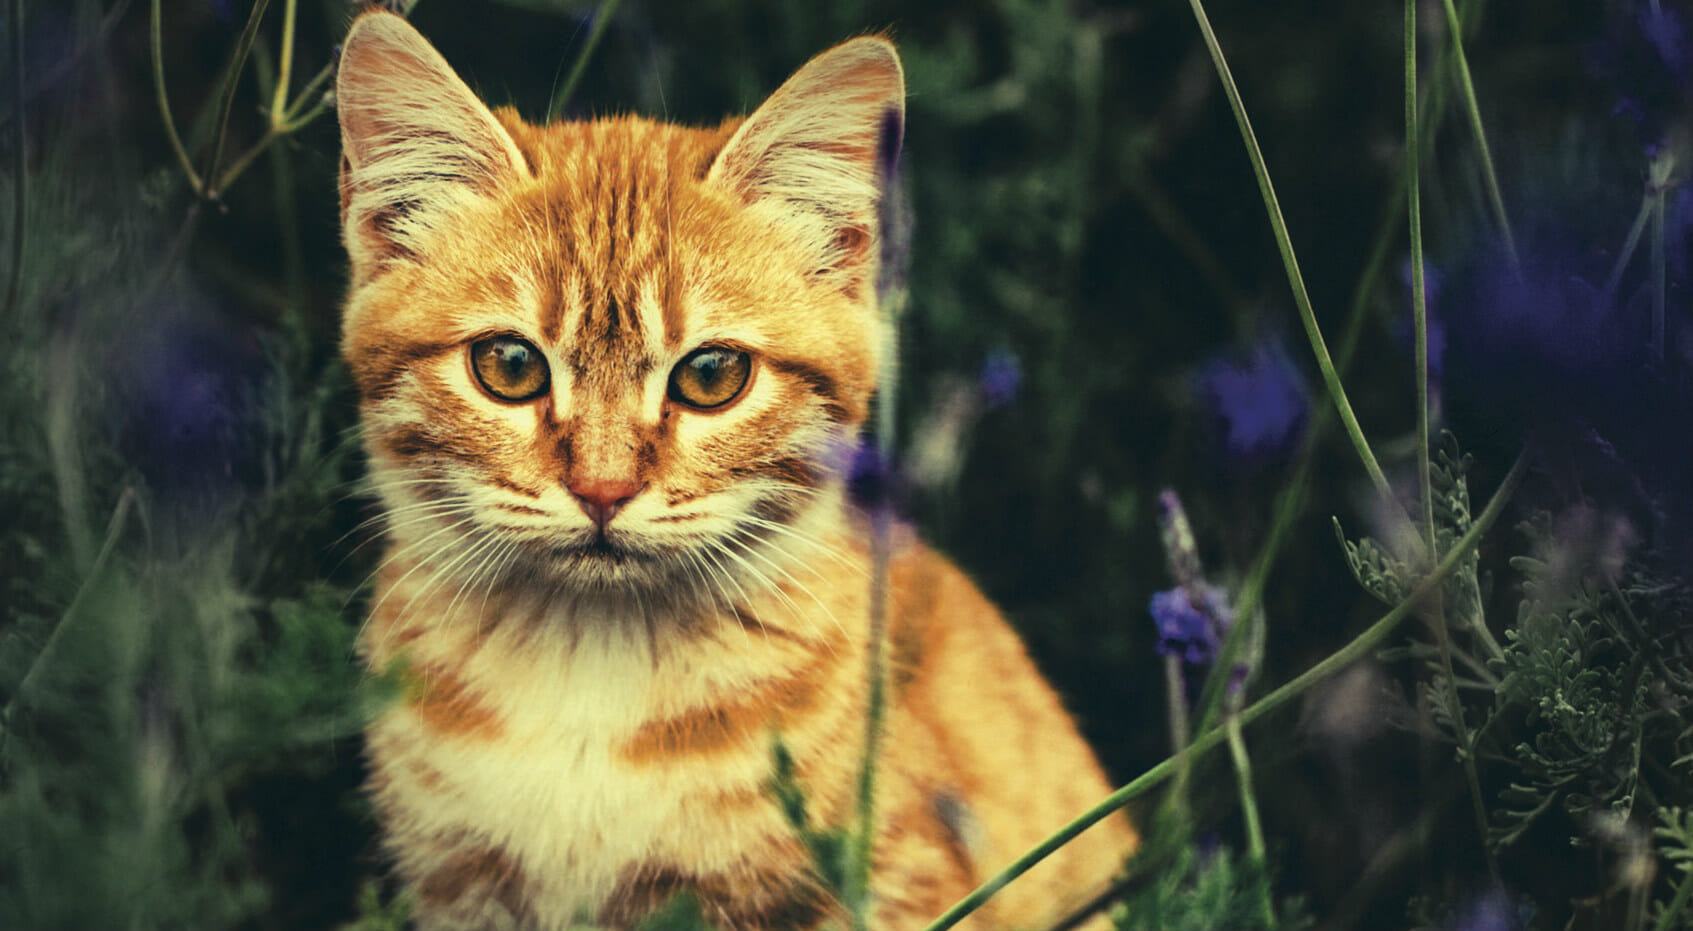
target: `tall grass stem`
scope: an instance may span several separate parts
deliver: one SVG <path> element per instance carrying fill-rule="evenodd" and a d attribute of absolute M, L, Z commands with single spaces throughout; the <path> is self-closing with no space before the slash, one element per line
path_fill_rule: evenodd
<path fill-rule="evenodd" d="M 1443 0 L 1443 6 L 1454 53 L 1454 59 L 1465 109 L 1479 151 L 1483 178 L 1491 208 L 1506 246 L 1508 257 L 1514 271 L 1520 271 L 1520 262 L 1511 225 L 1504 204 L 1490 148 L 1480 113 L 1478 101 L 1463 45 L 1463 26 L 1453 0 Z"/>
<path fill-rule="evenodd" d="M 1244 739 L 1239 713 L 1238 700 L 1231 700 L 1231 706 L 1225 714 L 1224 724 L 1231 760 L 1235 773 L 1247 840 L 1247 856 L 1255 871 L 1256 883 L 1260 896 L 1259 907 L 1261 920 L 1267 931 L 1275 931 L 1277 921 L 1270 893 L 1267 852 L 1255 797 L 1250 760 Z"/>
<path fill-rule="evenodd" d="M 203 196 L 215 200 L 222 194 L 221 180 L 218 174 L 226 144 L 233 103 L 241 83 L 240 78 L 257 38 L 258 28 L 270 0 L 254 0 L 246 24 L 238 37 L 236 47 L 225 73 L 221 89 L 222 95 L 218 103 L 217 120 L 208 157 L 201 175 L 211 185 L 203 191 Z"/>
<path fill-rule="evenodd" d="M 1355 415 L 1326 345 L 1306 288 L 1263 154 L 1257 142 L 1241 97 L 1216 36 L 1204 11 L 1202 0 L 1189 0 L 1193 12 L 1236 119 L 1254 171 L 1299 313 L 1329 395 L 1342 419 L 1349 437 L 1378 493 L 1387 500 L 1393 500 L 1392 489 Z"/>
<path fill-rule="evenodd" d="M 1414 372 L 1417 408 L 1416 425 L 1417 465 L 1423 539 L 1427 559 L 1432 563 L 1435 557 L 1435 537 L 1429 435 L 1428 346 L 1425 269 L 1422 242 L 1420 192 L 1420 160 L 1416 34 L 1417 28 L 1416 9 L 1418 0 L 1404 0 L 1404 113 L 1406 140 L 1406 154 L 1404 170 L 1411 268 L 1411 288 L 1414 335 Z"/>
<path fill-rule="evenodd" d="M 594 22 L 582 50 L 578 53 L 564 84 L 553 97 L 548 107 L 547 118 L 550 123 L 567 106 L 585 72 L 587 65 L 618 7 L 620 0 L 602 0 L 594 15 Z"/>
<path fill-rule="evenodd" d="M 159 107 L 168 142 L 196 197 L 203 195 L 203 184 L 200 176 L 193 166 L 191 159 L 183 144 L 170 108 L 164 71 L 162 47 L 161 0 L 152 0 L 150 14 L 150 55 L 156 101 Z"/>
<path fill-rule="evenodd" d="M 289 88 L 292 77 L 292 66 L 296 32 L 297 0 L 284 0 L 283 29 L 279 52 L 279 62 L 277 78 L 272 98 L 269 116 L 271 126 L 275 127 L 284 122 L 288 103 Z"/>
<path fill-rule="evenodd" d="M 1652 274 L 1652 349 L 1657 361 L 1661 363 L 1665 359 L 1666 265 L 1665 245 L 1667 171 L 1660 168 L 1654 163 L 1652 192 L 1653 197 L 1651 254 Z M 1667 160 L 1670 156 L 1662 155 L 1659 160 Z"/>

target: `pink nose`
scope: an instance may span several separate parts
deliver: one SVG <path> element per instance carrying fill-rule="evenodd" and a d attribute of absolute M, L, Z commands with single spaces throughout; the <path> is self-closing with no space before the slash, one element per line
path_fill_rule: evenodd
<path fill-rule="evenodd" d="M 645 487 L 630 480 L 587 478 L 567 483 L 567 489 L 578 502 L 585 514 L 603 531 L 616 514 Z"/>

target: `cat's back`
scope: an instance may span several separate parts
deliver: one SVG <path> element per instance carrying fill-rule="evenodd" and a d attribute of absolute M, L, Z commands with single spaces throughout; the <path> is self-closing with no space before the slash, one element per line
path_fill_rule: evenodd
<path fill-rule="evenodd" d="M 1039 673 L 1017 634 L 971 579 L 947 558 L 924 544 L 913 543 L 890 566 L 893 607 L 889 646 L 889 684 L 896 701 L 885 765 L 921 785 L 973 888 L 1104 797 L 1112 787 L 1055 691 Z M 983 913 L 983 927 L 1048 927 L 1081 903 L 1080 891 L 1104 891 L 1136 841 L 1126 819 L 1116 815 L 1088 831 L 990 900 Z"/>

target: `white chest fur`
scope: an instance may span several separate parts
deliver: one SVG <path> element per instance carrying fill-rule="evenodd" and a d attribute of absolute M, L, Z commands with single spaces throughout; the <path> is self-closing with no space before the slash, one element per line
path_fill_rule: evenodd
<path fill-rule="evenodd" d="M 444 732 L 415 705 L 399 703 L 377 724 L 372 735 L 378 766 L 389 770 L 393 785 L 401 830 L 438 838 L 465 838 L 467 844 L 496 850 L 525 874 L 530 903 L 548 926 L 593 917 L 635 866 L 661 864 L 686 873 L 705 874 L 738 862 L 782 824 L 772 805 L 740 818 L 725 819 L 717 803 L 727 795 L 751 796 L 762 792 L 770 761 L 768 747 L 757 744 L 688 760 L 632 759 L 627 749 L 645 727 L 686 707 L 698 707 L 736 684 L 736 666 L 746 676 L 746 650 L 707 640 L 677 659 L 656 655 L 641 626 L 641 633 L 515 638 L 488 635 L 456 665 L 462 689 L 497 722 L 494 735 Z M 433 775 L 416 780 L 417 762 Z"/>

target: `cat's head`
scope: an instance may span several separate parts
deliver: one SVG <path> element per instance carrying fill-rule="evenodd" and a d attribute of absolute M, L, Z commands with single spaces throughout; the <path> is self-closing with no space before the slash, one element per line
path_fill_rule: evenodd
<path fill-rule="evenodd" d="M 405 19 L 371 12 L 356 21 L 345 42 L 336 91 L 343 145 L 342 220 L 352 279 L 344 314 L 343 351 L 360 391 L 365 442 L 395 544 L 444 574 L 522 577 L 555 589 L 657 591 L 688 578 L 723 591 L 769 572 L 777 553 L 803 548 L 838 518 L 843 470 L 869 407 L 886 342 L 874 292 L 883 186 L 902 126 L 903 77 L 892 45 L 876 37 L 852 40 L 812 59 L 747 119 L 698 130 L 629 117 L 534 127 L 508 110 L 490 111 Z"/>

